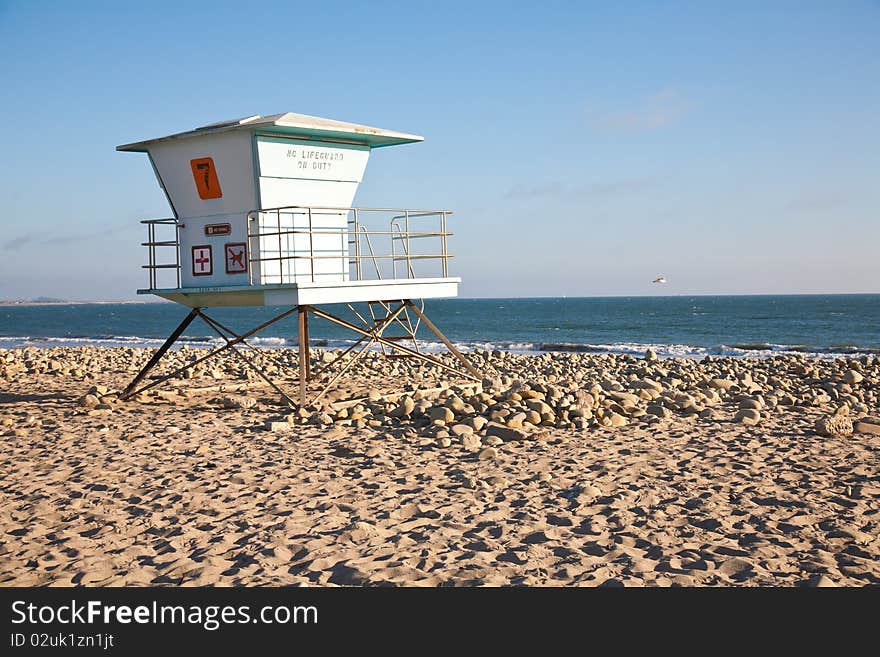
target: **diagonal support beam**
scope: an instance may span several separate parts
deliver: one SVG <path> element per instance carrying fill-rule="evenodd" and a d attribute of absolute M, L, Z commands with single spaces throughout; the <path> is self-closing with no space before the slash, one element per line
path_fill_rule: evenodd
<path fill-rule="evenodd" d="M 347 371 L 365 354 L 367 349 L 379 338 L 391 322 L 395 320 L 405 309 L 406 305 L 402 303 L 398 308 L 389 315 L 379 324 L 373 327 L 369 336 L 363 336 L 353 345 L 346 350 L 342 355 L 349 353 L 355 346 L 365 340 L 369 339 L 361 348 L 330 380 L 325 386 L 311 402 L 310 405 L 314 405 L 317 401 L 321 399 L 339 378 Z M 342 356 L 335 358 L 331 365 L 335 364 Z M 314 309 L 308 308 L 313 311 Z"/>
<path fill-rule="evenodd" d="M 229 341 L 224 345 L 212 350 L 207 354 L 198 358 L 193 362 L 180 367 L 169 373 L 134 391 L 127 391 L 125 395 L 121 400 L 152 388 L 213 357 L 223 352 L 244 341 L 249 337 L 297 311 L 295 307 L 273 318 L 253 329 Z M 195 317 L 197 313 L 190 313 Z"/>
<path fill-rule="evenodd" d="M 441 332 L 425 314 L 414 304 L 409 299 L 406 303 L 416 314 L 422 321 L 445 345 L 449 350 L 478 381 L 480 378 L 480 374 L 473 366 Z"/>
<path fill-rule="evenodd" d="M 463 373 L 437 359 L 427 354 L 423 354 L 381 337 L 374 337 L 375 341 L 402 352 L 408 354 L 413 357 L 435 365 L 441 368 L 459 374 Z M 336 317 L 311 306 L 308 306 L 309 311 L 321 318 L 344 327 L 358 334 L 370 337 L 370 333 L 349 322 Z M 479 373 L 470 366 L 469 373 L 472 369 L 474 373 L 465 374 L 465 376 L 476 381 L 480 380 Z"/>
<path fill-rule="evenodd" d="M 137 386 L 153 368 L 199 314 L 201 309 L 194 308 L 156 351 L 147 363 L 129 384 L 120 396 L 120 400 L 125 400 L 135 394 L 134 390 Z"/>
<path fill-rule="evenodd" d="M 230 350 L 258 375 L 280 394 L 282 398 L 290 404 L 295 406 L 295 403 L 283 389 L 274 382 L 249 358 L 238 350 L 235 346 L 231 346 Z M 225 334 L 215 325 L 215 321 L 205 314 L 200 312 L 199 317 L 222 338 L 228 343 L 232 341 Z M 239 337 L 235 333 L 228 329 L 223 329 L 230 333 L 233 338 Z M 245 340 L 241 341 L 248 344 Z"/>

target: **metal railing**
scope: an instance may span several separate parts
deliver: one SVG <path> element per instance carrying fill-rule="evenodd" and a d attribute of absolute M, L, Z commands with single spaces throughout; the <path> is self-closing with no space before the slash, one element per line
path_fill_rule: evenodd
<path fill-rule="evenodd" d="M 180 224 L 174 217 L 158 219 L 143 220 L 139 223 L 146 224 L 148 234 L 147 241 L 140 244 L 148 248 L 148 264 L 141 267 L 148 270 L 149 284 L 149 289 L 158 289 L 158 274 L 159 270 L 174 269 L 176 278 L 176 287 L 180 288 L 181 280 L 180 265 L 179 236 Z M 173 247 L 174 262 L 159 262 L 160 259 L 156 249 L 164 247 Z M 173 239 L 157 239 L 157 227 L 164 227 L 158 229 L 167 233 L 169 225 L 174 228 Z M 167 249 L 163 252 L 168 256 Z"/>
<path fill-rule="evenodd" d="M 326 206 L 286 206 L 277 208 L 255 210 L 248 213 L 248 242 L 250 283 L 255 285 L 255 277 L 259 276 L 258 283 L 288 283 L 305 280 L 390 280 L 402 278 L 414 278 L 430 276 L 448 277 L 448 260 L 453 257 L 448 251 L 447 216 L 452 212 L 445 210 L 416 210 L 385 208 L 350 208 Z M 434 273 L 426 271 L 429 263 L 436 265 Z M 413 243 L 422 240 L 425 246 L 420 250 Z M 405 266 L 399 276 L 399 264 Z"/>
<path fill-rule="evenodd" d="M 287 206 L 250 211 L 246 216 L 249 285 L 276 284 L 328 280 L 341 281 L 386 280 L 437 277 L 448 277 L 450 255 L 447 240 L 452 234 L 447 229 L 448 210 L 423 210 L 302 206 Z M 147 241 L 140 244 L 148 248 L 148 263 L 142 266 L 149 274 L 149 290 L 159 289 L 160 271 L 174 269 L 177 289 L 181 287 L 180 230 L 185 226 L 173 217 L 140 221 L 147 226 Z"/>

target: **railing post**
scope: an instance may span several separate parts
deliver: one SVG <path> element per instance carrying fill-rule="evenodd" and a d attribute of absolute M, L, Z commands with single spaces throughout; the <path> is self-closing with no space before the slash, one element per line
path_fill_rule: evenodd
<path fill-rule="evenodd" d="M 252 219 L 251 213 L 248 213 L 245 218 L 246 238 L 246 252 L 248 260 L 248 285 L 253 286 L 253 266 L 251 232 L 250 228 Z"/>
<path fill-rule="evenodd" d="M 307 207 L 308 217 L 308 223 L 310 255 L 311 282 L 315 282 L 315 259 L 313 245 L 313 232 L 311 207 Z"/>
<path fill-rule="evenodd" d="M 406 257 L 407 273 L 409 278 L 414 278 L 414 274 L 411 263 L 411 255 L 409 221 L 409 211 L 405 209 L 405 235 Z"/>
<path fill-rule="evenodd" d="M 156 275 L 155 234 L 155 224 L 149 222 L 148 227 L 149 257 L 150 271 L 150 289 L 157 289 Z"/>
<path fill-rule="evenodd" d="M 283 270 L 282 249 L 281 228 L 280 223 L 280 209 L 276 209 L 276 217 L 277 233 L 279 253 L 278 255 L 279 273 L 279 284 L 283 284 L 284 282 Z"/>
<path fill-rule="evenodd" d="M 448 263 L 446 225 L 446 213 L 444 210 L 441 214 L 441 249 L 442 259 L 441 257 L 442 274 L 444 278 L 448 277 Z"/>
<path fill-rule="evenodd" d="M 362 280 L 360 250 L 360 241 L 359 220 L 358 209 L 354 207 L 354 224 L 355 246 L 355 258 L 356 262 L 355 264 L 356 280 Z"/>
<path fill-rule="evenodd" d="M 174 222 L 175 228 L 175 248 L 176 280 L 178 290 L 181 286 L 181 269 L 180 246 L 179 221 L 175 218 Z"/>

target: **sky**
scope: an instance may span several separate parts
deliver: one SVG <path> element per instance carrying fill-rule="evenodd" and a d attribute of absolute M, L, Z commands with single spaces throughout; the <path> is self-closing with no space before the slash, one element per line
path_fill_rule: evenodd
<path fill-rule="evenodd" d="M 880 2 L 452 2 L 57 2 L 0 2 L 0 300 L 49 296 L 69 299 L 128 300 L 146 283 L 143 219 L 171 216 L 145 155 L 115 152 L 116 145 L 178 132 L 226 118 L 293 111 L 421 134 L 426 142 L 374 151 L 355 202 L 362 207 L 451 208 L 452 274 L 462 276 L 461 296 L 477 297 L 880 292 Z M 650 283 L 660 274 L 668 278 L 665 287 Z"/>

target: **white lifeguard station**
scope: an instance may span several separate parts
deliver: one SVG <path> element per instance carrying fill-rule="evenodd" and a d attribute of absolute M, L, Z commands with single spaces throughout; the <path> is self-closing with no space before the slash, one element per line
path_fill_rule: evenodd
<path fill-rule="evenodd" d="M 118 151 L 146 152 L 175 216 L 169 218 L 146 220 L 149 286 L 137 293 L 157 295 L 193 309 L 121 395 L 123 399 L 146 390 L 229 348 L 249 362 L 236 348 L 249 337 L 293 313 L 298 313 L 300 406 L 318 401 L 343 372 L 339 372 L 309 403 L 307 387 L 314 374 L 310 370 L 308 319 L 309 313 L 348 328 L 361 337 L 333 362 L 348 357 L 343 373 L 372 344 L 452 370 L 435 356 L 420 352 L 415 333 L 423 322 L 465 367 L 471 379 L 479 374 L 424 314 L 424 298 L 456 297 L 460 279 L 448 275 L 447 224 L 449 210 L 430 210 L 351 207 L 372 149 L 422 141 L 420 136 L 294 113 L 266 116 L 255 116 L 209 124 L 186 132 L 119 146 Z M 139 387 L 145 377 L 197 316 L 226 342 L 188 365 Z M 285 312 L 243 334 L 237 334 L 206 314 L 204 309 L 221 306 L 283 306 Z M 317 306 L 348 303 L 361 326 L 335 316 Z M 369 317 L 350 305 L 359 302 L 368 303 Z M 288 395 L 250 363 L 287 401 Z M 391 324 L 403 330 L 403 335 L 385 335 Z M 412 348 L 400 343 L 411 339 Z"/>

